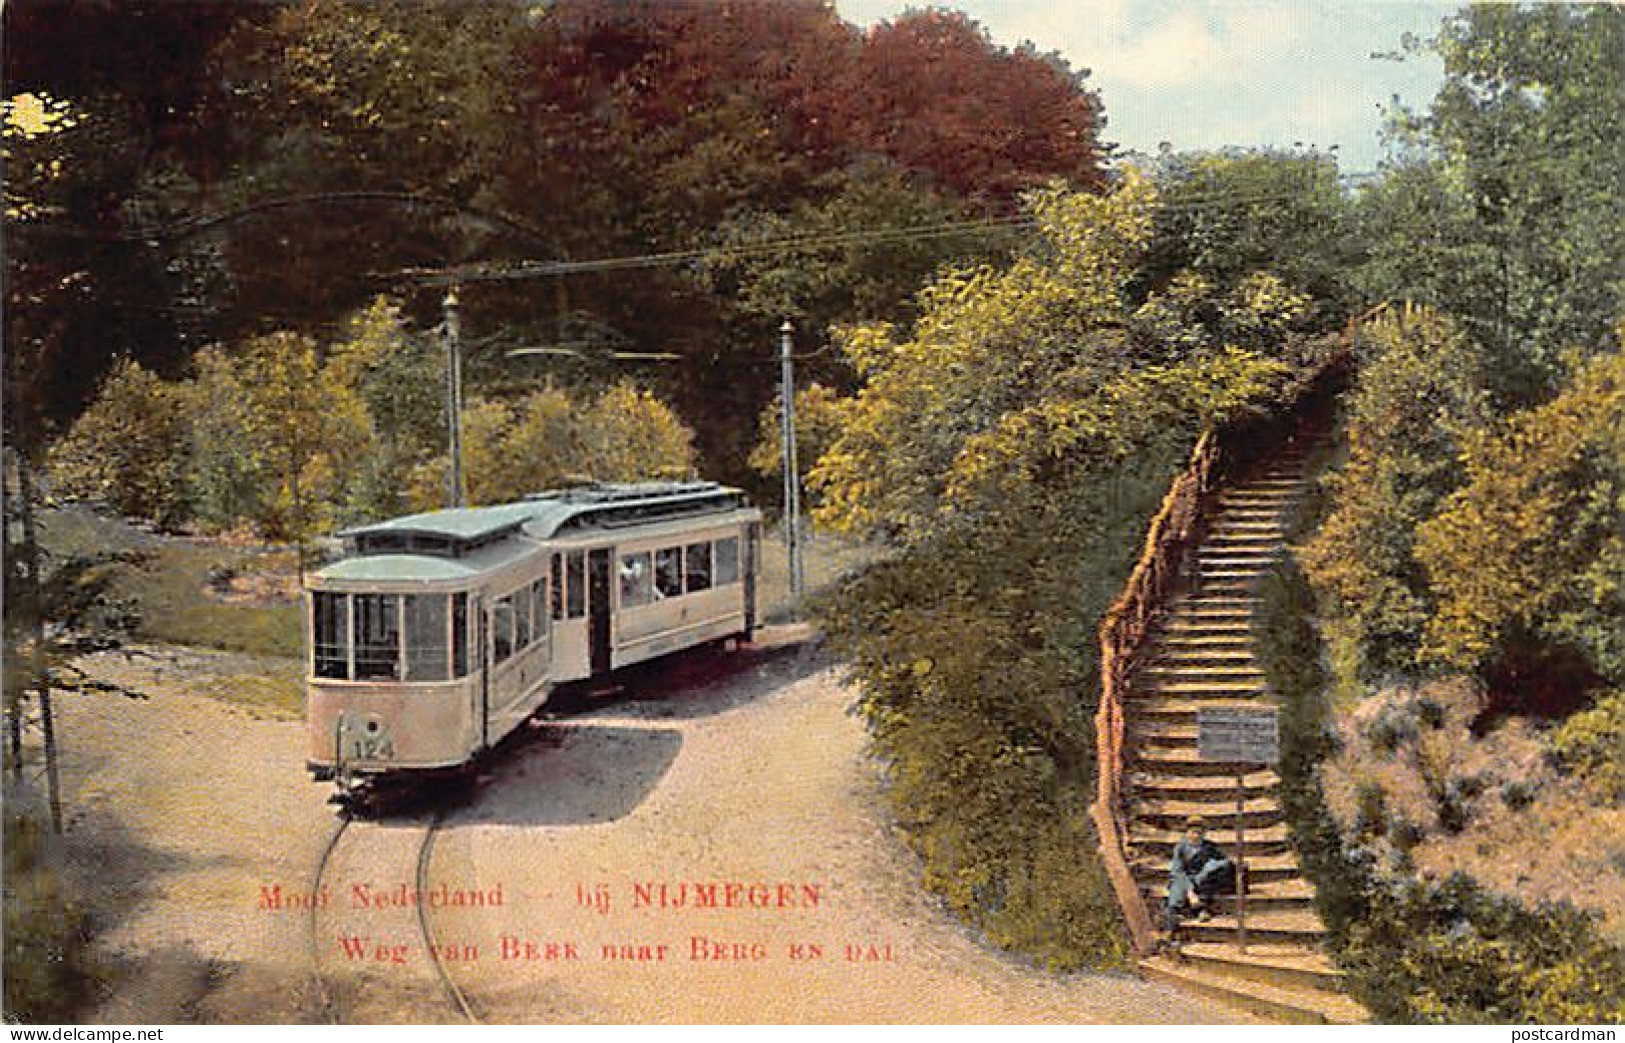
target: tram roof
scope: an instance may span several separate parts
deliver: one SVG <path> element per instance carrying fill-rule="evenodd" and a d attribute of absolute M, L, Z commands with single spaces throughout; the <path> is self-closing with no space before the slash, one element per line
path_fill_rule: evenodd
<path fill-rule="evenodd" d="M 360 556 L 341 560 L 323 568 L 319 574 L 322 581 L 369 582 L 468 580 L 491 568 L 491 563 L 481 558 L 449 558 L 412 554 L 392 553 Z"/>
<path fill-rule="evenodd" d="M 575 521 L 594 515 L 634 515 L 639 512 L 699 507 L 712 500 L 718 508 L 744 505 L 741 491 L 712 482 L 668 482 L 658 483 L 599 484 L 535 494 L 521 502 L 484 507 L 446 509 L 405 516 L 343 531 L 340 536 L 364 542 L 370 537 L 415 536 L 448 540 L 466 547 L 486 543 L 522 527 L 533 538 L 548 539 Z"/>

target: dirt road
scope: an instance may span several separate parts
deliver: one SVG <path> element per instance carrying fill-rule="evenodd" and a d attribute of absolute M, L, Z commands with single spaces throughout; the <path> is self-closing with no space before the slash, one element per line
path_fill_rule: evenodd
<path fill-rule="evenodd" d="M 988 948 L 916 888 L 917 863 L 885 823 L 875 767 L 863 756 L 863 731 L 837 672 L 812 649 L 793 646 L 770 652 L 683 659 L 633 682 L 629 695 L 579 706 L 498 751 L 481 783 L 462 801 L 446 805 L 427 871 L 428 913 L 452 974 L 482 1019 L 495 1022 L 1205 1022 L 1238 1020 L 1234 1011 L 1123 975 L 1054 975 Z M 235 674 L 242 666 L 189 655 L 182 670 L 159 661 L 104 659 L 97 669 L 145 687 L 154 697 L 142 703 L 76 696 L 63 702 L 61 729 L 73 865 L 104 927 L 98 950 L 117 973 L 98 1020 L 125 1022 L 442 1022 L 460 1018 L 437 984 L 415 928 L 413 861 L 430 810 L 355 824 L 342 841 L 315 941 L 326 979 L 314 976 L 308 895 L 318 855 L 335 827 L 325 790 L 303 774 L 301 725 L 193 695 L 210 671 Z"/>

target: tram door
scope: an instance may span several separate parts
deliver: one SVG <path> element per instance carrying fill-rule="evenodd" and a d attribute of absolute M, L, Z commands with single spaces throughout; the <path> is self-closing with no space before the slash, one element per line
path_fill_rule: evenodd
<path fill-rule="evenodd" d="M 478 749 L 486 749 L 489 745 L 491 657 L 487 641 L 488 629 L 486 625 L 484 598 L 478 593 L 471 595 L 469 624 L 473 631 L 471 646 L 478 660 L 475 665 L 479 678 L 477 689 L 477 719 Z"/>
<path fill-rule="evenodd" d="M 742 568 L 744 590 L 745 640 L 753 640 L 756 623 L 757 589 L 759 554 L 760 524 L 751 522 L 747 527 L 747 537 L 742 545 L 744 557 Z"/>
<path fill-rule="evenodd" d="M 611 548 L 592 549 L 588 556 L 589 597 L 590 665 L 592 675 L 597 676 L 609 673 L 612 667 L 611 656 Z"/>

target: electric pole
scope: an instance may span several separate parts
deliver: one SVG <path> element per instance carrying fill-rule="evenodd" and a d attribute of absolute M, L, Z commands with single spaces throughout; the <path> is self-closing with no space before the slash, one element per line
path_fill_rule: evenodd
<path fill-rule="evenodd" d="M 462 470 L 461 424 L 462 397 L 461 382 L 460 325 L 457 290 L 454 285 L 448 291 L 443 301 L 446 360 L 446 389 L 449 467 L 448 482 L 448 507 L 459 508 L 464 505 L 464 488 Z"/>
<path fill-rule="evenodd" d="M 793 611 L 799 612 L 803 591 L 803 569 L 801 556 L 799 486 L 794 405 L 795 392 L 792 356 L 794 326 L 787 318 L 780 327 L 781 393 L 781 416 L 783 453 L 784 495 L 783 522 L 787 552 L 790 594 Z"/>

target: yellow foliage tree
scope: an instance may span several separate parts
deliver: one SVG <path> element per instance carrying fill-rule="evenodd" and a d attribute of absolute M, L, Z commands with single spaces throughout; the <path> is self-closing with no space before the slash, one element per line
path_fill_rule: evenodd
<path fill-rule="evenodd" d="M 494 400 L 475 400 L 464 410 L 462 435 L 465 497 L 470 505 L 510 502 L 563 483 L 582 480 L 631 481 L 691 475 L 695 464 L 692 433 L 668 406 L 650 393 L 628 385 L 615 385 L 585 406 L 564 390 L 550 387 L 530 393 L 514 405 Z M 407 501 L 413 510 L 432 510 L 446 505 L 448 461 L 444 454 L 416 467 L 409 478 Z"/>
<path fill-rule="evenodd" d="M 631 481 L 653 478 L 677 478 L 692 475 L 695 462 L 692 433 L 670 407 L 649 392 L 624 383 L 611 387 L 582 415 L 580 437 L 585 472 L 598 480 Z"/>
<path fill-rule="evenodd" d="M 1478 668 L 1503 648 L 1510 633 L 1521 630 L 1581 647 L 1599 671 L 1625 683 L 1625 349 L 1579 363 L 1568 385 L 1551 402 L 1514 415 L 1498 429 L 1476 433 L 1465 442 L 1466 482 L 1418 532 L 1417 555 L 1439 604 L 1427 625 L 1424 654 L 1457 668 Z"/>
<path fill-rule="evenodd" d="M 1123 328 L 1129 314 L 1126 291 L 1151 233 L 1155 194 L 1151 181 L 1131 170 L 1114 194 L 1099 197 L 1050 187 L 1028 199 L 1040 233 L 1032 250 L 1002 271 L 987 267 L 943 275 L 921 293 L 921 317 L 906 340 L 888 325 L 861 326 L 842 332 L 840 346 L 866 385 L 840 412 L 844 426 L 812 470 L 811 483 L 821 495 L 815 518 L 832 528 L 848 531 L 882 530 L 912 539 L 926 536 L 945 517 L 1002 500 L 1012 485 L 1027 485 L 1062 469 L 1110 465 L 1173 417 L 1198 424 L 1215 420 L 1274 388 L 1287 367 L 1240 346 L 1199 349 L 1166 365 L 1136 367 Z M 1273 284 L 1257 289 L 1263 307 L 1280 310 L 1284 293 Z"/>

